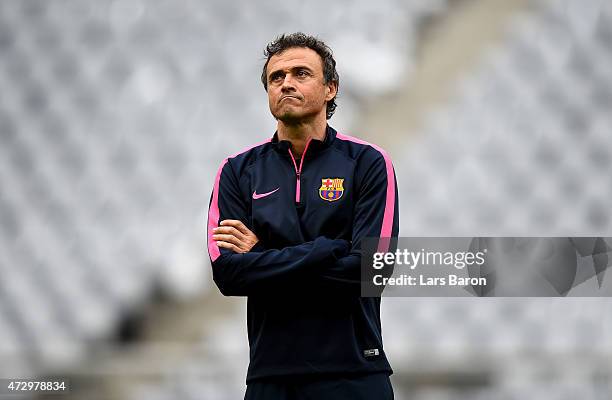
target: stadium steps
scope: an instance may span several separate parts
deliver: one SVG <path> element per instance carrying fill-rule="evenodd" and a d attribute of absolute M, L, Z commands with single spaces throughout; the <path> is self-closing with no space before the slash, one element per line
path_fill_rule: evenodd
<path fill-rule="evenodd" d="M 141 313 L 140 318 L 129 323 L 130 327 L 124 328 L 131 331 L 122 345 L 97 346 L 96 352 L 76 369 L 71 369 L 66 372 L 74 387 L 72 393 L 57 398 L 60 400 L 73 400 L 85 398 L 105 399 L 153 398 L 156 392 L 161 393 L 165 381 L 166 391 L 185 398 L 181 391 L 186 390 L 192 393 L 195 389 L 190 387 L 199 383 L 199 393 L 214 391 L 217 399 L 220 392 L 219 386 L 227 386 L 227 377 L 240 377 L 240 386 L 244 375 L 234 369 L 234 360 L 226 361 L 228 352 L 219 348 L 224 346 L 228 336 L 219 332 L 224 325 L 239 335 L 244 334 L 246 322 L 242 320 L 236 325 L 236 315 L 243 315 L 244 299 L 223 296 L 216 291 L 208 291 L 205 295 L 181 301 L 167 299 L 156 302 Z M 245 337 L 238 344 L 240 348 L 233 352 L 246 357 L 248 350 Z M 201 362 L 210 359 L 218 361 L 212 363 Z M 187 388 L 182 388 L 178 382 L 183 382 Z M 237 386 L 235 381 L 230 386 Z"/>
<path fill-rule="evenodd" d="M 413 69 L 407 72 L 407 79 L 398 81 L 398 85 L 392 93 L 382 96 L 365 99 L 364 112 L 355 122 L 354 131 L 388 150 L 393 158 L 399 160 L 403 155 L 400 150 L 410 141 L 409 137 L 416 134 L 430 111 L 446 101 L 451 95 L 463 76 L 481 60 L 485 51 L 498 43 L 509 22 L 516 14 L 528 6 L 529 0 L 506 1 L 502 0 L 464 0 L 449 2 L 445 12 L 436 14 L 421 26 L 414 57 L 416 63 Z"/>

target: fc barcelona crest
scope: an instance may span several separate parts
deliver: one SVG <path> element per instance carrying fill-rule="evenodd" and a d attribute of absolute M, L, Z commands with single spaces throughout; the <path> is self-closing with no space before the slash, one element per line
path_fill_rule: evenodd
<path fill-rule="evenodd" d="M 319 196 L 324 200 L 332 202 L 337 200 L 341 198 L 344 192 L 343 184 L 344 178 L 322 178 L 322 184 L 319 190 Z"/>

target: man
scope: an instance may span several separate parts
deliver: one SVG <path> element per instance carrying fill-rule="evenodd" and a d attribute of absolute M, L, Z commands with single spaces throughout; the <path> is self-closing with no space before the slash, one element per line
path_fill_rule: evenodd
<path fill-rule="evenodd" d="M 223 161 L 216 177 L 208 215 L 208 246 L 215 282 L 225 296 L 248 296 L 247 319 L 250 354 L 245 399 L 352 399 L 393 399 L 393 392 L 389 378 L 392 371 L 383 350 L 380 317 L 380 297 L 360 298 L 361 240 L 367 237 L 388 238 L 379 241 L 378 251 L 389 249 L 389 239 L 398 235 L 398 212 L 397 189 L 391 160 L 383 150 L 358 139 L 338 133 L 326 123 L 335 111 L 339 80 L 331 50 L 319 39 L 299 33 L 280 36 L 268 45 L 261 79 L 268 96 L 270 111 L 278 122 L 273 137 Z"/>

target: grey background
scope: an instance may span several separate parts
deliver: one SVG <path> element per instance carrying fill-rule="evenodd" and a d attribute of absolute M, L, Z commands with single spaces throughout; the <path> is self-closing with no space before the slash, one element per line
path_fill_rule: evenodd
<path fill-rule="evenodd" d="M 319 35 L 334 49 L 341 78 L 339 108 L 330 123 L 340 131 L 380 144 L 391 153 L 399 181 L 401 236 L 610 236 L 612 60 L 612 7 L 604 0 L 318 1 L 73 0 L 0 0 L 0 376 L 9 377 L 58 375 L 70 378 L 75 387 L 70 399 L 241 399 L 248 357 L 244 299 L 222 298 L 212 283 L 205 245 L 205 217 L 215 172 L 224 157 L 272 135 L 274 126 L 259 79 L 264 45 L 280 32 L 302 30 Z M 398 399 L 607 399 L 611 396 L 612 304 L 608 299 L 486 299 L 384 298 L 381 306 L 385 347 L 395 371 L 392 378 Z"/>

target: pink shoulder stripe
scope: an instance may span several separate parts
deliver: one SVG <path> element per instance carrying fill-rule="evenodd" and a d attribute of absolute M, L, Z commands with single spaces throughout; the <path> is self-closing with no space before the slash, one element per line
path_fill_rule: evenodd
<path fill-rule="evenodd" d="M 212 200 L 209 209 L 208 214 L 207 237 L 209 254 L 213 262 L 220 256 L 220 250 L 215 240 L 212 239 L 214 228 L 218 227 L 220 215 L 218 203 L 219 187 L 220 176 L 223 168 L 230 158 L 232 158 L 244 153 L 256 147 L 271 141 L 271 137 L 269 139 L 251 146 L 224 159 L 221 164 L 217 172 L 214 184 Z"/>
<path fill-rule="evenodd" d="M 354 137 L 342 134 L 338 132 L 336 136 L 339 139 L 365 145 L 369 145 L 381 153 L 385 161 L 387 177 L 386 198 L 380 237 L 385 238 L 379 242 L 378 251 L 388 251 L 389 245 L 389 239 L 392 233 L 393 221 L 395 205 L 395 178 L 392 163 L 390 158 L 386 151 L 376 145 Z"/>

